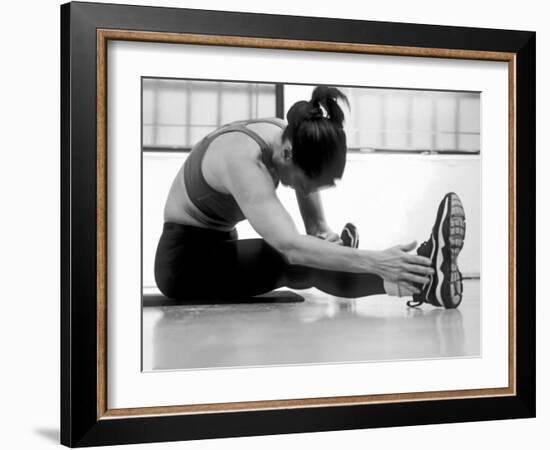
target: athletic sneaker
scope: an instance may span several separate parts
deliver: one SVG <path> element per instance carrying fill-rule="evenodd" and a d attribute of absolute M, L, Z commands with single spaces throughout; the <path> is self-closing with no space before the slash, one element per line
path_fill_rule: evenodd
<path fill-rule="evenodd" d="M 439 206 L 431 235 L 427 241 L 423 242 L 417 250 L 417 254 L 431 259 L 435 273 L 429 277 L 429 281 L 423 286 L 420 294 L 413 294 L 413 300 L 407 302 L 408 306 L 414 307 L 426 303 L 436 306 L 447 308 L 455 308 L 461 303 L 463 290 L 462 275 L 457 264 L 457 259 L 464 243 L 466 223 L 462 202 L 456 193 L 451 192 L 446 194 Z"/>
<path fill-rule="evenodd" d="M 354 248 L 358 248 L 359 242 L 359 234 L 357 228 L 351 223 L 347 223 L 344 227 L 340 237 L 343 242 L 344 247 L 345 246 Z"/>

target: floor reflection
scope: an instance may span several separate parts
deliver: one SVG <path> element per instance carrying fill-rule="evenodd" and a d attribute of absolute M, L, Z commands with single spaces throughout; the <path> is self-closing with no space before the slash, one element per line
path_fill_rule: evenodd
<path fill-rule="evenodd" d="M 165 370 L 198 368 L 325 363 L 404 359 L 480 356 L 480 327 L 479 280 L 467 280 L 465 284 L 465 297 L 458 310 L 445 310 L 428 306 L 408 308 L 403 300 L 381 296 L 353 299 L 334 298 L 315 289 L 298 291 L 306 300 L 302 302 L 215 305 L 157 306 L 144 308 L 144 370 Z"/>

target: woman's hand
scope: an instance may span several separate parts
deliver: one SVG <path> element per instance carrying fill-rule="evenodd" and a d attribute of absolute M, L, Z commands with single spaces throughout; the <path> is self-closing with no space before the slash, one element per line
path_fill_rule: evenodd
<path fill-rule="evenodd" d="M 413 292 L 418 293 L 418 289 L 413 285 L 423 285 L 429 281 L 429 276 L 434 273 L 430 259 L 422 256 L 407 253 L 417 246 L 416 240 L 408 244 L 395 246 L 382 251 L 374 252 L 375 272 L 387 281 L 397 283 L 401 286 Z"/>
<path fill-rule="evenodd" d="M 341 245 L 343 244 L 343 242 L 339 235 L 333 231 L 327 228 L 317 231 L 314 235 L 317 237 L 324 240 Z"/>

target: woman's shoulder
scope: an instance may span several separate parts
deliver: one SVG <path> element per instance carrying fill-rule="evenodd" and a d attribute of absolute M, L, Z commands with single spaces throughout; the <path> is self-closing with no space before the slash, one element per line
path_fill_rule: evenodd
<path fill-rule="evenodd" d="M 263 171 L 261 167 L 261 149 L 259 145 L 251 139 L 246 137 L 243 133 L 225 133 L 218 136 L 209 143 L 208 150 L 204 155 L 201 165 L 201 169 L 206 182 L 214 189 L 225 194 L 229 194 L 229 187 L 235 178 L 246 178 L 250 170 L 254 171 L 257 169 Z"/>
<path fill-rule="evenodd" d="M 263 122 L 286 126 L 287 124 L 286 119 L 274 116 L 264 116 L 257 118 L 251 118 L 231 121 L 221 126 L 236 125 L 240 124 L 261 123 Z"/>
<path fill-rule="evenodd" d="M 278 126 L 282 128 L 284 128 L 288 125 L 285 119 L 277 117 L 263 117 L 265 118 L 252 119 L 252 123 L 256 122 L 265 123 L 270 123 Z"/>
<path fill-rule="evenodd" d="M 243 159 L 254 160 L 258 162 L 263 162 L 263 152 L 270 147 L 269 143 L 273 138 L 275 132 L 272 125 L 279 125 L 281 129 L 287 124 L 282 118 L 272 117 L 255 119 L 239 120 L 227 123 L 219 128 L 213 137 L 210 137 L 208 145 L 208 151 L 205 156 L 207 159 L 216 160 L 214 164 L 223 166 L 230 159 Z M 242 131 L 240 132 L 229 132 L 231 131 Z"/>
<path fill-rule="evenodd" d="M 235 160 L 240 161 L 248 160 L 251 161 L 261 161 L 262 150 L 260 144 L 249 136 L 244 133 L 238 133 L 224 133 L 219 135 L 209 143 L 208 150 L 204 156 L 207 165 L 212 165 L 221 169 L 227 165 L 229 161 Z"/>

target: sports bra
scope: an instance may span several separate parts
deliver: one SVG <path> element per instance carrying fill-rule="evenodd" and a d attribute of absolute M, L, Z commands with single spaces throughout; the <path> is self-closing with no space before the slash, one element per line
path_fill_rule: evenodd
<path fill-rule="evenodd" d="M 181 205 L 189 215 L 207 227 L 226 230 L 233 229 L 236 223 L 246 219 L 232 195 L 219 192 L 212 188 L 205 179 L 201 169 L 202 161 L 210 143 L 213 139 L 222 134 L 233 132 L 241 132 L 246 134 L 256 141 L 260 147 L 262 160 L 268 168 L 273 166 L 271 159 L 271 149 L 265 141 L 255 132 L 245 125 L 252 123 L 272 123 L 284 130 L 285 126 L 283 119 L 273 118 L 242 120 L 228 123 L 207 135 L 193 147 L 177 177 L 183 176 L 183 183 L 177 183 L 186 191 L 177 196 L 191 204 L 194 208 L 189 205 Z M 174 194 L 171 190 L 170 195 Z"/>

